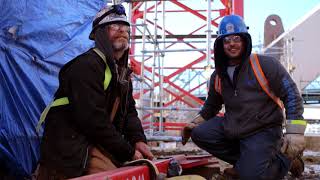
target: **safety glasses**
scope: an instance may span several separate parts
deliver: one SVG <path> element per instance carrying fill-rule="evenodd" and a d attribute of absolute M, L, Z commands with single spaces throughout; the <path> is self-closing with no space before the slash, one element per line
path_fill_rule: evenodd
<path fill-rule="evenodd" d="M 238 43 L 242 41 L 242 40 L 241 36 L 237 35 L 229 35 L 231 36 L 227 36 L 223 38 L 224 45 L 225 44 L 230 44 L 231 42 Z"/>
<path fill-rule="evenodd" d="M 130 27 L 128 25 L 122 24 L 111 24 L 107 26 L 109 27 L 109 28 L 114 31 L 117 31 L 122 30 L 120 31 L 130 32 Z"/>

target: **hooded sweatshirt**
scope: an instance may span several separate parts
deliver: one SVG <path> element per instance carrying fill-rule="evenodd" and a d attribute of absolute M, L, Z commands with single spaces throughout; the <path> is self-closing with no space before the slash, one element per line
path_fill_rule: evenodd
<path fill-rule="evenodd" d="M 83 175 L 86 170 L 88 162 L 90 159 L 90 148 L 94 146 L 99 148 L 108 153 L 118 162 L 130 161 L 134 154 L 134 147 L 135 143 L 140 141 L 147 142 L 135 107 L 135 102 L 132 96 L 132 86 L 130 78 L 130 69 L 126 72 L 124 80 L 120 83 L 119 71 L 126 71 L 128 68 L 128 50 L 118 62 L 114 60 L 112 54 L 111 44 L 106 36 L 105 29 L 101 26 L 96 32 L 96 47 L 106 56 L 107 62 L 112 74 L 112 78 L 107 89 L 103 87 L 106 65 L 102 59 L 91 49 L 72 60 L 63 67 L 59 74 L 59 87 L 55 95 L 55 99 L 63 97 L 68 97 L 70 103 L 62 106 L 52 107 L 48 113 L 45 122 L 45 128 L 41 146 L 41 153 L 40 164 L 69 178 Z M 113 121 L 110 120 L 110 116 L 114 102 L 117 96 L 121 99 L 117 112 Z"/>
<path fill-rule="evenodd" d="M 234 72 L 233 79 L 230 79 L 227 71 L 229 59 L 224 52 L 223 45 L 223 40 L 224 36 L 219 36 L 216 40 L 214 45 L 215 67 L 215 71 L 211 76 L 208 96 L 200 113 L 203 118 L 208 120 L 213 117 L 221 110 L 222 104 L 226 105 L 223 124 L 225 132 L 228 138 L 235 139 L 243 138 L 252 135 L 265 129 L 277 126 L 281 126 L 285 118 L 282 110 L 262 89 L 255 76 L 249 61 L 252 47 L 251 36 L 247 33 L 238 34 L 243 38 L 245 50 L 241 58 L 241 62 Z M 287 119 L 302 119 L 303 108 L 302 99 L 295 84 L 290 76 L 279 61 L 271 57 L 258 55 L 259 61 L 270 87 L 274 94 L 282 100 L 285 106 Z M 221 94 L 215 91 L 214 86 L 214 81 L 217 73 L 221 79 Z"/>

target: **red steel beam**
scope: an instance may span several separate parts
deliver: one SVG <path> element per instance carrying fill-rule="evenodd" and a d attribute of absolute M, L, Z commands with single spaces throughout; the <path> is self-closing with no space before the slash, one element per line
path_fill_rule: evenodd
<path fill-rule="evenodd" d="M 183 94 L 178 97 L 175 98 L 177 99 L 174 99 L 164 104 L 164 107 L 166 107 L 170 105 L 178 99 L 182 98 L 182 97 L 186 95 Z M 199 85 L 195 87 L 189 91 L 187 92 L 191 93 L 192 92 L 203 85 L 207 84 L 205 83 L 207 82 L 204 82 Z"/>
<path fill-rule="evenodd" d="M 176 0 L 172 0 L 171 2 L 182 8 L 186 10 L 192 14 L 196 16 L 205 21 L 208 19 L 206 17 L 195 10 L 192 9 L 185 5 L 181 3 Z M 211 24 L 217 27 L 218 25 L 216 22 L 212 21 L 211 20 Z"/>
<path fill-rule="evenodd" d="M 175 88 L 180 91 L 184 94 L 187 95 L 192 99 L 197 102 L 201 105 L 203 105 L 204 102 L 200 99 L 193 95 L 181 88 L 177 85 L 171 82 L 172 81 L 168 81 L 166 82 Z"/>
<path fill-rule="evenodd" d="M 164 12 L 171 13 L 183 13 L 188 12 L 190 11 L 184 10 L 167 10 Z M 207 10 L 195 10 L 198 12 L 207 12 Z M 213 12 L 219 12 L 219 10 L 210 10 Z M 153 13 L 156 11 L 149 11 L 149 13 Z M 160 10 L 157 12 L 162 13 L 162 11 Z"/>
<path fill-rule="evenodd" d="M 186 70 L 187 69 L 189 68 L 187 67 L 193 67 L 191 66 L 200 62 L 205 58 L 206 54 L 202 52 L 199 52 L 203 54 L 201 61 L 200 59 L 199 59 L 189 64 L 184 67 L 181 67 L 180 69 L 166 77 L 163 78 L 165 79 L 169 79 L 182 72 Z M 186 43 L 184 44 L 186 44 L 192 48 L 195 49 L 197 48 L 195 47 L 189 43 L 184 42 Z M 150 67 L 146 67 L 146 71 L 147 69 L 149 72 L 153 72 L 152 71 Z M 186 94 L 192 98 L 193 95 L 189 93 Z M 167 48 L 171 46 L 176 43 L 172 43 L 172 44 L 166 47 Z M 139 94 L 135 94 L 134 97 L 137 97 L 138 95 Z M 148 21 L 149 23 L 154 24 L 153 22 L 149 21 Z M 172 34 L 171 32 L 167 31 L 168 34 Z M 158 26 L 157 27 L 161 29 L 163 28 L 159 26 Z M 159 78 L 159 76 L 156 72 L 156 76 L 158 76 Z M 155 87 L 159 86 L 157 85 L 159 84 L 155 85 Z M 148 92 L 148 90 L 147 90 L 143 92 Z M 198 99 L 201 101 L 203 100 Z M 135 61 L 138 63 L 136 60 Z M 141 67 L 141 62 L 140 65 Z M 194 33 L 193 31 L 192 33 Z"/>
<path fill-rule="evenodd" d="M 221 0 L 221 1 L 226 7 L 225 9 L 215 10 L 212 11 L 218 11 L 220 12 L 220 16 L 212 20 L 212 24 L 215 26 L 219 26 L 218 25 L 215 21 L 220 18 L 220 17 L 231 13 L 233 8 L 239 15 L 243 12 L 243 0 L 234 0 L 234 2 L 231 1 L 233 0 Z M 186 91 L 185 91 L 178 86 L 172 82 L 170 82 L 170 79 L 180 73 L 181 73 L 187 69 L 189 69 L 193 67 L 191 66 L 202 61 L 205 57 L 206 56 L 204 52 L 199 52 L 203 54 L 204 55 L 185 66 L 172 73 L 166 77 L 164 78 L 166 83 L 167 83 L 176 88 L 179 90 L 183 90 L 183 94 L 184 93 L 182 97 L 186 95 L 190 96 L 192 99 L 197 98 L 188 92 Z M 200 18 L 201 19 L 206 21 L 206 17 L 198 12 L 202 11 L 200 10 L 194 10 L 176 0 L 173 0 L 169 2 L 171 2 L 175 4 L 183 9 L 187 12 L 189 12 L 194 15 Z M 141 11 L 136 10 L 133 19 L 143 18 L 143 12 Z M 151 13 L 155 6 L 151 6 L 153 7 L 148 8 L 147 13 Z M 204 27 L 205 27 L 205 25 L 201 27 L 192 32 L 191 33 L 191 34 L 196 32 Z M 194 48 L 197 48 L 189 43 L 184 43 L 191 47 Z M 178 41 L 184 42 L 182 37 L 178 39 Z M 173 45 L 177 43 L 173 43 L 166 47 L 168 48 L 172 46 Z M 151 72 L 151 67 L 145 69 Z M 153 24 L 154 24 L 152 21 L 148 20 L 148 23 Z M 140 65 L 142 64 L 135 60 L 139 66 L 142 66 Z M 168 31 L 165 32 L 168 34 L 173 34 Z M 155 87 L 159 85 L 160 84 L 156 82 Z M 176 100 L 180 100 L 183 98 L 176 98 Z M 232 7 L 232 2 L 236 4 Z M 159 25 L 157 28 L 162 29 Z M 149 90 L 147 90 L 143 92 L 147 92 Z M 134 58 L 131 59 L 134 60 Z"/>
<path fill-rule="evenodd" d="M 166 81 L 170 81 L 168 80 L 175 76 L 181 73 L 187 69 L 192 67 L 194 65 L 202 61 L 206 58 L 206 55 L 203 55 L 194 61 L 182 67 L 173 73 L 172 73 L 163 79 Z"/>
<path fill-rule="evenodd" d="M 137 9 L 137 13 L 133 16 L 133 19 L 143 18 L 143 11 L 138 11 Z M 147 9 L 147 13 L 151 11 L 151 10 L 155 8 L 155 5 L 152 6 Z M 158 5 L 161 4 L 161 1 L 157 3 Z"/>
<path fill-rule="evenodd" d="M 233 10 L 234 14 L 236 14 L 240 16 L 244 17 L 244 8 L 243 10 L 244 5 L 244 1 L 242 0 L 234 0 L 233 3 Z"/>
<path fill-rule="evenodd" d="M 186 95 L 185 94 L 179 95 L 177 95 L 171 91 L 166 88 L 164 88 L 164 90 L 173 95 L 174 97 L 175 95 L 175 99 L 172 100 L 164 104 L 164 107 L 166 107 L 170 105 L 175 102 L 175 101 L 180 100 L 184 102 L 184 100 L 181 98 Z M 192 92 L 203 85 L 207 83 L 205 82 L 204 82 L 199 85 L 195 87 L 188 91 L 190 93 Z M 146 115 L 142 118 L 145 119 L 151 116 L 152 113 Z M 187 104 L 191 107 L 194 108 L 194 105 L 189 103 L 190 102 L 185 102 Z"/>
<path fill-rule="evenodd" d="M 171 94 L 175 97 L 176 100 L 181 100 L 182 101 L 191 107 L 194 108 L 194 105 L 183 99 L 182 98 L 184 95 L 185 97 L 185 94 L 181 96 L 180 96 L 177 94 L 166 88 L 164 88 L 165 91 Z M 168 105 L 164 106 L 165 107 Z"/>
<path fill-rule="evenodd" d="M 174 102 L 175 101 L 180 100 L 188 105 L 193 108 L 194 108 L 194 105 L 183 99 L 181 98 L 186 95 L 184 94 L 180 96 L 176 94 L 170 90 L 166 88 L 164 88 L 165 91 L 169 93 L 175 97 L 174 101 L 170 101 L 170 102 Z M 150 113 L 146 114 L 144 117 L 143 115 L 143 120 L 151 116 L 153 113 Z M 167 105 L 163 107 L 169 106 Z"/>

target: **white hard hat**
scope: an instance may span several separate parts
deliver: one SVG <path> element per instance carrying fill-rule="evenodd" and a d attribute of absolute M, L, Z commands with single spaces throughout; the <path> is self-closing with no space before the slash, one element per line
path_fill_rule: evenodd
<path fill-rule="evenodd" d="M 129 27 L 130 25 L 125 12 L 125 8 L 121 4 L 117 4 L 119 5 L 106 6 L 99 11 L 96 15 L 93 22 L 92 26 L 92 30 L 89 36 L 89 39 L 94 39 L 95 30 L 100 26 L 110 24 L 117 22 L 121 22 L 127 24 Z"/>

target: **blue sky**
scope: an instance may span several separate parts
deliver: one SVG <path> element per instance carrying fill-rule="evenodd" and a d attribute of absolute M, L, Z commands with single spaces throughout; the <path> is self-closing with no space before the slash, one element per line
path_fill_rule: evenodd
<path fill-rule="evenodd" d="M 317 6 L 320 2 L 320 0 L 244 0 L 244 18 L 247 25 L 250 28 L 249 31 L 252 36 L 253 40 L 253 45 L 259 45 L 259 36 L 262 44 L 263 42 L 264 22 L 267 17 L 272 14 L 276 14 L 281 17 L 284 28 L 285 31 L 289 29 L 300 19 L 308 12 Z"/>

